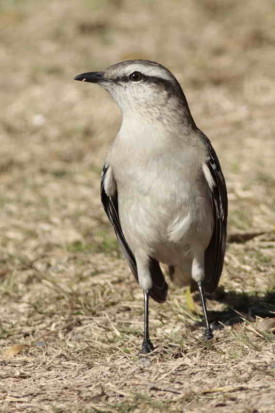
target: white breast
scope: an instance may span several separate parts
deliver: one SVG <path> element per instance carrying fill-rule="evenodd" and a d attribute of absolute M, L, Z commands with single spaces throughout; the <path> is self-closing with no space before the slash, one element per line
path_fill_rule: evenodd
<path fill-rule="evenodd" d="M 126 129 L 122 129 L 108 156 L 107 162 L 112 166 L 118 190 L 119 208 L 120 218 L 123 230 L 130 247 L 135 251 L 141 246 L 147 248 L 149 256 L 153 254 L 155 250 L 169 251 L 170 248 L 180 251 L 185 252 L 190 250 L 190 243 L 199 242 L 208 245 L 212 232 L 211 208 L 210 191 L 202 169 L 205 158 L 204 152 L 200 153 L 195 145 L 187 145 L 183 139 L 177 139 L 169 140 L 160 126 L 158 133 L 149 133 L 151 127 L 141 130 L 137 133 L 125 135 Z"/>

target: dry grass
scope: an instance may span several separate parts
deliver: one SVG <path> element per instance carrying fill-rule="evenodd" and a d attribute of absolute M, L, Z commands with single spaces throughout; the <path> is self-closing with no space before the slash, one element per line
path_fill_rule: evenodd
<path fill-rule="evenodd" d="M 42 2 L 2 0 L 0 4 L 1 64 L 1 99 L 0 194 L 1 216 L 0 260 L 1 324 L 0 334 L 2 351 L 0 378 L 1 411 L 6 412 L 210 412 L 274 412 L 274 393 L 274 299 L 275 133 L 274 116 L 275 94 L 274 84 L 275 8 L 271 0 L 241 2 L 236 0 L 171 1 L 75 0 Z M 209 344 L 201 340 L 201 320 L 199 314 L 190 312 L 183 290 L 171 286 L 168 302 L 162 306 L 152 303 L 152 338 L 157 348 L 150 357 L 138 357 L 142 328 L 142 295 L 118 250 L 114 237 L 101 208 L 98 194 L 100 171 L 107 145 L 112 141 L 119 125 L 119 112 L 109 98 L 98 88 L 73 82 L 73 75 L 89 70 L 96 70 L 129 57 L 148 58 L 162 62 L 175 72 L 184 87 L 195 119 L 211 139 L 219 154 L 228 183 L 230 206 L 230 237 L 221 291 L 210 305 L 213 324 L 224 326 Z M 248 240 L 250 233 L 262 233 Z M 247 234 L 242 238 L 235 236 L 240 232 Z"/>

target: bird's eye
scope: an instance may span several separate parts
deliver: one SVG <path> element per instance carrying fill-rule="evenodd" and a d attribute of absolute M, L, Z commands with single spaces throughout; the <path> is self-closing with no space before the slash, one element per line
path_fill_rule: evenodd
<path fill-rule="evenodd" d="M 129 79 L 132 81 L 137 82 L 143 79 L 143 77 L 142 73 L 141 73 L 137 71 L 133 72 L 131 75 L 130 73 Z"/>

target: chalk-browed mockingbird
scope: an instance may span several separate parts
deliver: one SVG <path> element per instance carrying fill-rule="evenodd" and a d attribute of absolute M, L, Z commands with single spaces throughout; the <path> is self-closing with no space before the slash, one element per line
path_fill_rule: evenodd
<path fill-rule="evenodd" d="M 159 263 L 165 263 L 182 275 L 182 282 L 196 281 L 201 298 L 206 327 L 205 336 L 209 339 L 213 337 L 208 318 L 204 291 L 213 292 L 218 284 L 223 265 L 226 240 L 227 210 L 227 194 L 225 182 L 217 156 L 209 140 L 197 127 L 190 112 L 187 101 L 179 83 L 170 71 L 158 63 L 144 60 L 133 60 L 116 64 L 101 72 L 84 73 L 75 77 L 76 80 L 97 83 L 109 92 L 121 109 L 123 118 L 119 132 L 110 149 L 102 172 L 101 195 L 103 205 L 108 217 L 114 228 L 117 238 L 135 277 L 144 291 L 144 338 L 141 352 L 146 353 L 152 351 L 153 347 L 149 337 L 148 318 L 148 304 L 149 296 L 160 303 L 166 300 L 168 287 L 161 269 Z"/>

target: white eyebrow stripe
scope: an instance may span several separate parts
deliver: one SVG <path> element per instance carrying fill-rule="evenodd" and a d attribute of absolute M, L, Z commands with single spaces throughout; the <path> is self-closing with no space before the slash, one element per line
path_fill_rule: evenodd
<path fill-rule="evenodd" d="M 208 166 L 204 163 L 202 167 L 204 175 L 209 186 L 212 192 L 215 185 L 216 185 L 211 173 Z"/>
<path fill-rule="evenodd" d="M 125 71 L 125 75 L 127 76 L 134 72 L 134 71 L 138 71 L 147 76 L 157 77 L 171 81 L 172 79 L 170 75 L 165 70 L 160 67 L 155 67 L 149 66 L 142 64 L 132 64 L 127 67 Z"/>

